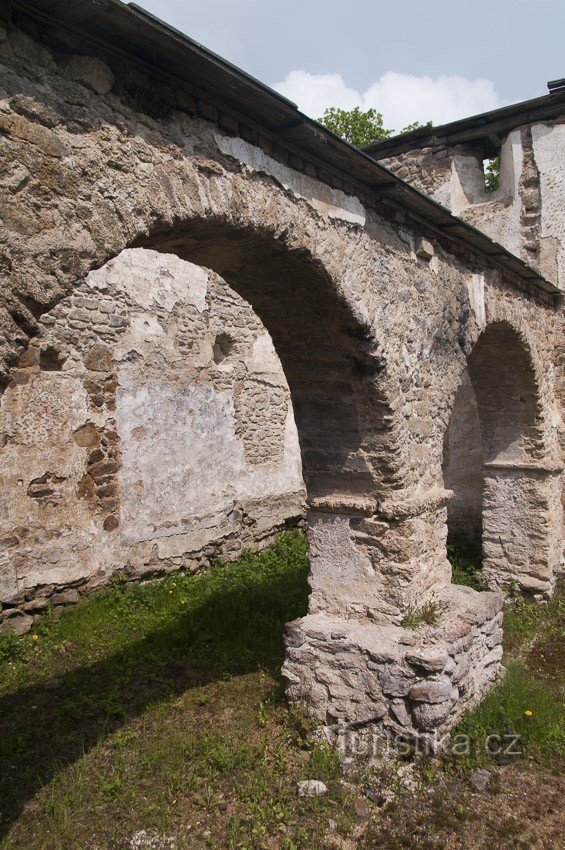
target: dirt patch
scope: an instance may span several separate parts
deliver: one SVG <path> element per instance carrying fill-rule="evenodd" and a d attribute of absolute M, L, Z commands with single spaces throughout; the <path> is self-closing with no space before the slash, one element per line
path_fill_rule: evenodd
<path fill-rule="evenodd" d="M 562 848 L 565 823 L 561 804 L 565 793 L 565 781 L 556 768 L 549 770 L 530 760 L 509 768 L 492 770 L 487 790 L 478 792 L 472 785 L 468 776 L 451 777 L 447 775 L 438 777 L 416 794 L 404 793 L 381 815 L 375 814 L 357 846 L 358 850 L 373 850 L 380 847 L 390 850 L 416 849 L 431 850 L 499 850 L 548 850 Z"/>
<path fill-rule="evenodd" d="M 565 680 L 565 654 L 563 651 L 563 644 L 560 636 L 556 636 L 540 645 L 534 647 L 528 656 L 528 665 L 538 673 L 543 675 L 549 678 L 558 685 L 562 686 Z"/>

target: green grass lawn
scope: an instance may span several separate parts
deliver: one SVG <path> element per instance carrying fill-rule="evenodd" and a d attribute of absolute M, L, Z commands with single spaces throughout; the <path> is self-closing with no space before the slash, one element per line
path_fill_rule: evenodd
<path fill-rule="evenodd" d="M 308 592 L 306 543 L 301 532 L 290 532 L 261 554 L 248 554 L 232 565 L 215 564 L 203 575 L 177 574 L 142 585 L 118 583 L 63 612 L 59 620 L 47 617 L 25 638 L 0 640 L 0 847 L 30 850 L 98 850 L 133 847 L 132 838 L 141 831 L 157 837 L 155 847 L 288 850 L 362 846 L 362 832 L 373 835 L 371 847 L 395 846 L 390 832 L 378 834 L 378 821 L 362 828 L 354 803 L 368 777 L 343 781 L 335 754 L 315 742 L 309 721 L 285 707 L 281 677 L 283 623 L 306 613 Z M 464 723 L 477 741 L 488 731 L 518 720 L 522 721 L 526 756 L 555 761 L 563 745 L 562 678 L 558 674 L 563 624 L 563 593 L 543 607 L 520 603 L 507 615 L 508 656 L 513 664 L 505 681 Z M 296 782 L 313 778 L 327 782 L 328 794 L 316 799 L 297 798 Z M 408 813 L 402 823 L 408 840 L 415 830 Z M 458 765 L 446 764 L 445 770 L 456 771 Z"/>

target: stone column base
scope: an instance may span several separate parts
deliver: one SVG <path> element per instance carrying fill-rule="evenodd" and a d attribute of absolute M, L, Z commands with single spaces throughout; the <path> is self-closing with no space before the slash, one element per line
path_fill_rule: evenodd
<path fill-rule="evenodd" d="M 286 626 L 286 658 L 282 673 L 288 681 L 287 694 L 290 700 L 301 705 L 324 724 L 330 737 L 345 730 L 368 733 L 390 739 L 400 736 L 434 751 L 438 749 L 437 741 L 457 722 L 464 710 L 477 703 L 500 673 L 502 652 L 502 595 L 498 592 L 477 592 L 468 587 L 449 585 L 437 601 L 438 624 L 412 628 L 348 619 L 324 613 L 311 614 Z"/>

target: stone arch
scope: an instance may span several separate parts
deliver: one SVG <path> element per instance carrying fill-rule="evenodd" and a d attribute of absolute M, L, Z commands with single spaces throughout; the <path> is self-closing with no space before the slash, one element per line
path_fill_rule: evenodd
<path fill-rule="evenodd" d="M 9 366 L 17 361 L 28 338 L 37 331 L 37 318 L 54 307 L 91 269 L 97 269 L 128 247 L 147 247 L 171 253 L 219 272 L 255 308 L 277 344 L 283 323 L 268 316 L 269 293 L 244 278 L 242 257 L 255 252 L 254 270 L 258 274 L 263 261 L 265 280 L 278 263 L 281 280 L 281 258 L 287 257 L 288 278 L 300 279 L 300 261 L 316 285 L 302 289 L 297 285 L 291 293 L 294 300 L 312 295 L 310 303 L 323 322 L 333 315 L 324 335 L 311 326 L 312 338 L 326 339 L 319 360 L 331 364 L 332 331 L 339 329 L 338 356 L 352 375 L 367 377 L 366 385 L 371 401 L 364 406 L 367 418 L 381 424 L 386 401 L 380 385 L 377 393 L 369 375 L 382 371 L 384 364 L 377 352 L 378 344 L 370 332 L 358 298 L 353 297 L 345 282 L 356 239 L 347 244 L 351 223 L 333 216 L 330 224 L 311 205 L 283 191 L 273 180 L 239 171 L 232 158 L 219 155 L 215 161 L 157 157 L 150 138 L 143 131 L 137 141 L 139 147 L 147 145 L 153 153 L 151 171 L 144 181 L 122 184 L 120 172 L 111 174 L 114 203 L 110 204 L 98 195 L 102 177 L 97 172 L 84 176 L 84 188 L 92 186 L 92 214 L 86 229 L 76 217 L 66 234 L 56 231 L 36 247 L 28 245 L 20 266 L 15 259 L 7 309 L 11 316 L 1 353 L 3 386 L 9 379 Z M 366 494 L 377 490 L 370 484 L 377 474 L 377 467 L 386 468 L 381 451 L 379 464 L 360 462 L 356 470 L 345 473 L 344 492 Z M 345 456 L 356 431 L 353 410 L 345 398 L 336 395 L 338 406 L 349 424 L 334 452 Z M 319 474 L 313 492 L 322 496 L 328 488 Z M 377 424 L 375 443 L 382 445 L 382 428 Z M 208 126 L 196 130 L 210 143 Z M 304 313 L 299 320 L 302 324 L 311 318 Z M 123 190 L 127 203 L 118 197 Z"/>
<path fill-rule="evenodd" d="M 357 321 L 363 324 L 359 299 L 352 300 L 348 291 L 347 270 L 356 249 L 356 238 L 350 239 L 352 227 L 347 217 L 320 215 L 317 207 L 328 203 L 327 187 L 312 180 L 313 200 L 283 191 L 277 181 L 264 174 L 248 174 L 232 156 L 224 156 L 214 147 L 209 158 L 174 156 L 156 151 L 155 140 L 145 129 L 137 128 L 135 151 L 125 141 L 126 151 L 133 159 L 151 160 L 151 167 L 144 170 L 142 180 L 105 169 L 85 170 L 80 182 L 90 200 L 87 221 L 65 208 L 60 210 L 59 225 L 38 239 L 33 238 L 15 247 L 7 260 L 10 276 L 0 316 L 6 333 L 0 343 L 0 387 L 4 387 L 9 379 L 9 369 L 17 360 L 30 337 L 37 332 L 37 320 L 68 294 L 91 270 L 99 268 L 126 248 L 149 246 L 161 251 L 159 234 L 187 232 L 190 227 L 196 242 L 199 230 L 217 228 L 272 240 L 279 248 L 310 259 L 315 266 L 324 270 L 329 287 L 348 301 L 350 312 L 358 314 Z M 211 145 L 209 126 L 192 119 L 183 130 L 188 137 L 202 140 L 208 149 Z M 169 140 L 165 128 L 158 130 L 174 149 L 179 142 L 176 133 Z M 111 202 L 105 196 L 110 190 Z"/>
<path fill-rule="evenodd" d="M 70 290 L 77 270 L 99 267 L 126 247 L 143 247 L 174 255 L 219 273 L 233 289 L 251 305 L 271 335 L 289 385 L 300 442 L 304 476 L 311 507 L 312 606 L 343 611 L 346 587 L 345 609 L 366 611 L 371 606 L 389 611 L 385 577 L 380 581 L 373 567 L 375 545 L 358 532 L 359 521 L 377 511 L 377 495 L 397 473 L 398 453 L 390 450 L 391 412 L 380 376 L 385 366 L 378 341 L 360 313 L 357 300 L 344 296 L 339 275 L 345 273 L 349 255 L 340 242 L 340 229 L 350 226 L 332 223 L 331 233 L 318 242 L 315 236 L 327 230 L 323 221 L 272 187 L 270 181 L 252 181 L 225 171 L 219 164 L 213 175 L 193 169 L 181 179 L 155 171 L 156 191 L 140 219 L 141 198 L 131 205 L 136 211 L 120 221 L 111 240 L 104 233 L 103 253 L 93 249 L 76 253 L 76 263 L 51 257 L 50 268 L 58 283 L 44 304 L 32 303 L 37 317 Z M 165 213 L 161 204 L 165 193 L 169 204 Z M 29 330 L 20 317 L 19 326 Z M 378 557 L 386 562 L 386 552 Z"/>
<path fill-rule="evenodd" d="M 386 608 L 390 601 L 373 568 L 370 554 L 356 528 L 361 519 L 376 513 L 378 497 L 396 471 L 389 448 L 391 439 L 390 410 L 380 377 L 385 367 L 375 335 L 344 297 L 322 262 L 307 247 L 289 247 L 283 235 L 275 236 L 265 228 L 235 225 L 231 222 L 209 217 L 154 230 L 150 235 L 137 238 L 132 245 L 169 253 L 216 272 L 252 307 L 271 336 L 288 382 L 301 451 L 303 475 L 310 507 L 309 522 L 311 550 L 311 606 L 316 610 L 356 610 L 358 606 Z"/>
<path fill-rule="evenodd" d="M 371 456 L 377 433 L 382 437 L 383 394 L 376 380 L 383 366 L 376 351 L 378 345 L 369 328 L 359 319 L 340 293 L 320 261 L 315 260 L 306 248 L 288 249 L 283 242 L 258 228 L 240 227 L 213 219 L 202 219 L 137 238 L 132 247 L 144 247 L 172 254 L 199 266 L 212 269 L 252 306 L 272 338 L 290 387 L 303 458 L 304 475 L 310 498 L 318 501 L 375 498 L 382 474 Z"/>
<path fill-rule="evenodd" d="M 507 320 L 499 320 L 489 323 L 478 338 L 469 356 L 454 402 L 444 444 L 444 479 L 446 487 L 453 490 L 454 495 L 448 508 L 448 535 L 460 535 L 482 543 L 484 570 L 488 582 L 493 586 L 515 584 L 527 591 L 550 591 L 553 585 L 559 546 L 559 468 L 550 462 L 537 369 L 526 337 Z"/>

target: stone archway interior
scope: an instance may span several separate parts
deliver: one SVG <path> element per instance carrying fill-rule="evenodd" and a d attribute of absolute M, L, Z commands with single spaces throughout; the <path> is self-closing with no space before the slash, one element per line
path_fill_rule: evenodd
<path fill-rule="evenodd" d="M 446 488 L 453 491 L 453 496 L 447 506 L 448 522 L 448 543 L 467 542 L 475 546 L 481 545 L 482 538 L 483 488 L 483 453 L 480 420 L 475 393 L 467 370 L 465 370 L 454 401 L 451 417 L 444 443 L 444 483 Z"/>
<path fill-rule="evenodd" d="M 378 478 L 371 462 L 385 438 L 374 380 L 372 340 L 341 300 L 325 273 L 302 253 L 292 252 L 270 236 L 205 222 L 148 239 L 88 275 L 69 297 L 42 318 L 42 333 L 23 355 L 2 405 L 9 445 L 5 449 L 14 497 L 2 530 L 15 541 L 2 570 L 4 600 L 18 600 L 39 588 L 47 594 L 72 583 L 103 581 L 115 569 L 125 568 L 138 574 L 203 562 L 218 548 L 230 555 L 246 545 L 260 543 L 305 510 L 301 465 L 310 497 L 329 505 L 329 537 L 345 501 L 374 496 Z M 346 516 L 338 548 L 342 567 L 354 571 L 346 584 L 365 601 L 372 594 L 380 600 L 378 584 L 356 557 Z M 313 589 L 318 605 L 343 605 L 342 585 L 313 568 Z M 318 552 L 329 549 L 322 530 Z"/>
<path fill-rule="evenodd" d="M 544 460 L 545 453 L 537 383 L 528 351 L 516 330 L 507 322 L 496 322 L 487 327 L 473 349 L 456 396 L 444 446 L 444 478 L 446 486 L 455 493 L 448 508 L 448 537 L 462 536 L 472 541 L 482 540 L 484 574 L 491 586 L 515 585 L 526 591 L 547 591 L 551 589 L 558 550 L 557 532 L 552 521 L 558 499 L 558 478 Z"/>

